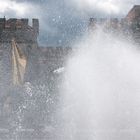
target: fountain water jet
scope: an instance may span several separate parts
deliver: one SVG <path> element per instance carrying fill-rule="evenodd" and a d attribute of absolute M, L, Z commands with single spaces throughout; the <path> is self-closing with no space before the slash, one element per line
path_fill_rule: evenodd
<path fill-rule="evenodd" d="M 60 113 L 62 121 L 62 125 L 63 129 L 61 133 L 62 135 L 62 140 L 66 139 L 69 140 L 95 140 L 119 140 L 140 139 L 140 134 L 136 133 L 140 128 L 140 93 L 140 53 L 136 46 L 110 34 L 105 33 L 102 31 L 97 31 L 97 32 L 87 37 L 89 39 L 83 39 L 83 41 L 77 45 L 78 49 L 74 55 L 69 60 L 66 67 L 61 91 L 61 109 Z"/>

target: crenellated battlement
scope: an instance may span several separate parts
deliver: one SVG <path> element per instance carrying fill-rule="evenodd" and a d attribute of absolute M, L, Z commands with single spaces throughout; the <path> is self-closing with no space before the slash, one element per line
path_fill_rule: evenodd
<path fill-rule="evenodd" d="M 89 28 L 94 29 L 96 29 L 97 26 L 102 26 L 106 28 L 107 29 L 118 29 L 120 27 L 121 23 L 120 19 L 114 18 L 109 18 L 111 19 L 105 18 L 90 18 L 89 24 Z"/>
<path fill-rule="evenodd" d="M 89 23 L 89 31 L 93 31 L 93 30 L 97 29 L 97 27 L 101 25 L 105 31 L 112 31 L 110 32 L 114 31 L 118 33 L 119 32 L 120 32 L 124 34 L 132 37 L 136 43 L 140 44 L 140 5 L 135 5 L 128 13 L 125 17 L 121 19 L 115 18 L 90 18 Z"/>
<path fill-rule="evenodd" d="M 9 42 L 11 41 L 13 37 L 18 41 L 16 42 L 24 43 L 22 42 L 27 43 L 31 42 L 29 43 L 37 42 L 37 38 L 39 34 L 39 20 L 37 19 L 32 19 L 32 26 L 29 25 L 29 20 L 26 18 L 19 19 L 13 18 L 8 19 L 8 20 L 4 17 L 5 18 L 0 18 L 0 42 Z"/>
<path fill-rule="evenodd" d="M 106 25 L 108 27 L 116 29 L 119 27 L 120 28 L 128 27 L 129 25 L 129 29 L 132 29 L 133 31 L 138 30 L 140 31 L 140 5 L 134 5 L 133 7 L 124 18 L 120 19 L 116 18 L 90 18 L 89 23 L 89 28 L 94 28 L 99 25 Z"/>
<path fill-rule="evenodd" d="M 22 30 L 29 29 L 29 28 L 37 32 L 38 34 L 39 32 L 39 20 L 37 19 L 32 19 L 32 26 L 29 25 L 29 19 L 25 18 L 20 19 L 12 18 L 9 19 L 7 21 L 6 18 L 0 18 L 0 30 L 11 30 L 9 31 L 16 30 Z"/>

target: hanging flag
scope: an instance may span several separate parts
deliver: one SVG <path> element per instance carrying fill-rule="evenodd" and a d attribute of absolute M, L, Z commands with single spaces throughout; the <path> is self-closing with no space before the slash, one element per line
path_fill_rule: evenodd
<path fill-rule="evenodd" d="M 12 39 L 12 67 L 13 83 L 15 85 L 19 85 L 23 84 L 24 80 L 25 71 L 27 62 L 26 57 L 20 48 L 18 47 L 16 42 L 15 39 Z"/>

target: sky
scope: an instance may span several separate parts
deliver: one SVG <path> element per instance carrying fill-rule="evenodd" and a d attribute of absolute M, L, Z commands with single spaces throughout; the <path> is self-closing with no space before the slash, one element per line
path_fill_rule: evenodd
<path fill-rule="evenodd" d="M 82 36 L 86 30 L 88 23 L 90 17 L 117 17 L 122 18 L 120 17 L 125 17 L 128 12 L 133 6 L 133 5 L 140 4 L 140 0 L 0 0 L 0 16 L 2 17 L 6 16 L 6 18 L 29 18 L 31 24 L 31 19 L 34 18 L 38 18 L 40 22 L 40 29 L 39 44 L 43 46 L 59 46 L 64 45 L 66 46 L 73 42 Z"/>

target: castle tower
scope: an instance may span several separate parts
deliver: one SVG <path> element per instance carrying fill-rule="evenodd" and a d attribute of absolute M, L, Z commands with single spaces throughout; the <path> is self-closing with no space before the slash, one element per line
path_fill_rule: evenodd
<path fill-rule="evenodd" d="M 37 36 L 39 35 L 39 20 L 37 19 L 32 19 L 32 26 Z"/>
<path fill-rule="evenodd" d="M 5 27 L 5 19 L 6 21 L 5 16 L 4 18 L 0 18 L 0 30 L 3 30 Z"/>

